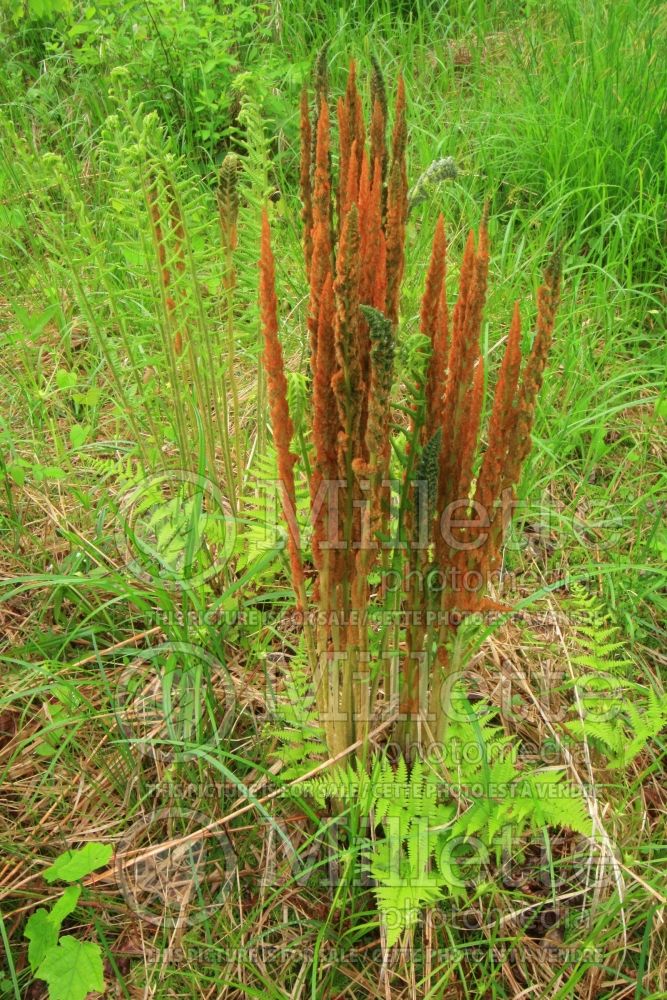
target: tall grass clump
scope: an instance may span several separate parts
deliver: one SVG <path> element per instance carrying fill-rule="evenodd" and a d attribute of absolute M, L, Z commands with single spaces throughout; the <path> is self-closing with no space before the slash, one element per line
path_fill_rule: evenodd
<path fill-rule="evenodd" d="M 292 580 L 299 610 L 304 613 L 304 633 L 321 721 L 332 757 L 355 743 L 365 749 L 378 691 L 398 717 L 397 739 L 408 758 L 428 741 L 444 739 L 448 716 L 448 682 L 465 659 L 464 618 L 500 608 L 489 595 L 522 466 L 529 452 L 532 421 L 550 344 L 559 296 L 559 263 L 554 257 L 538 292 L 536 328 L 530 349 L 522 353 L 519 305 L 515 305 L 485 427 L 483 422 L 485 375 L 479 340 L 486 296 L 489 251 L 485 212 L 477 238 L 470 231 L 461 264 L 457 299 L 450 306 L 447 287 L 447 246 L 443 218 L 437 222 L 421 305 L 419 345 L 405 374 L 402 399 L 395 396 L 401 280 L 404 272 L 408 191 L 405 158 L 407 139 L 404 84 L 399 77 L 390 142 L 387 138 L 387 96 L 378 66 L 372 76 L 370 126 L 365 119 L 352 62 L 345 95 L 337 102 L 338 142 L 334 153 L 325 73 L 320 61 L 316 72 L 315 109 L 311 119 L 307 97 L 302 98 L 301 190 L 303 209 L 303 248 L 309 282 L 308 320 L 312 390 L 309 469 L 314 582 L 311 588 L 295 510 L 295 456 L 278 322 L 274 261 L 268 217 L 264 215 L 260 268 L 260 299 L 271 416 L 286 521 Z M 371 624 L 373 602 L 371 578 L 379 566 L 402 582 L 385 601 L 386 618 L 378 636 Z"/>
<path fill-rule="evenodd" d="M 664 279 L 664 218 L 664 109 L 667 75 L 661 53 L 665 40 L 665 21 L 659 5 L 625 0 L 612 4 L 558 0 L 548 3 L 388 4 L 359 1 L 341 10 L 314 1 L 306 6 L 281 3 L 285 47 L 299 33 L 311 47 L 326 37 L 337 50 L 360 45 L 362 52 L 376 46 L 390 62 L 410 67 L 409 83 L 420 96 L 415 114 L 413 158 L 428 166 L 436 149 L 441 155 L 453 154 L 462 171 L 451 213 L 488 196 L 495 214 L 519 240 L 527 230 L 563 236 L 588 278 L 601 275 L 613 292 L 637 299 L 656 294 Z"/>
<path fill-rule="evenodd" d="M 665 40 L 665 26 L 658 5 L 622 1 L 612 4 L 563 0 L 527 17 L 510 52 L 511 79 L 500 110 L 494 94 L 495 114 L 487 119 L 488 170 L 502 181 L 503 187 L 538 210 L 542 223 L 560 230 L 596 268 L 606 268 L 616 280 L 628 286 L 657 287 L 664 262 L 655 251 L 664 241 L 665 174 L 664 169 L 664 106 L 667 78 L 660 52 Z"/>

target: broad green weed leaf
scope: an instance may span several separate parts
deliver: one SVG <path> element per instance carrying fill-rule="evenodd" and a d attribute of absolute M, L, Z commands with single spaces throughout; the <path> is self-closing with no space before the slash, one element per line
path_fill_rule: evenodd
<path fill-rule="evenodd" d="M 47 882 L 52 883 L 59 880 L 69 882 L 74 882 L 85 877 L 93 871 L 107 865 L 114 851 L 111 846 L 93 842 L 89 842 L 80 849 L 66 852 L 58 857 L 54 862 L 44 873 L 44 877 Z"/>
<path fill-rule="evenodd" d="M 70 885 L 64 890 L 63 894 L 55 903 L 50 912 L 50 919 L 56 924 L 59 930 L 64 919 L 74 911 L 81 893 L 81 887 L 77 885 Z"/>
<path fill-rule="evenodd" d="M 69 389 L 74 387 L 78 381 L 78 375 L 76 372 L 68 371 L 64 369 L 59 369 L 55 374 L 55 378 L 56 384 L 59 389 Z"/>
<path fill-rule="evenodd" d="M 40 908 L 31 915 L 24 930 L 24 936 L 29 940 L 28 953 L 28 959 L 33 975 L 37 972 L 48 952 L 57 946 L 59 931 L 59 927 L 51 919 L 51 915 L 47 910 Z"/>
<path fill-rule="evenodd" d="M 73 912 L 77 904 L 81 890 L 79 886 L 68 886 L 62 895 L 56 902 L 50 911 L 39 909 L 33 913 L 26 924 L 24 935 L 29 940 L 28 957 L 31 969 L 34 975 L 49 951 L 56 947 L 60 930 L 63 920 Z"/>
<path fill-rule="evenodd" d="M 36 978 L 47 981 L 49 989 L 49 1000 L 84 1000 L 90 992 L 104 992 L 105 987 L 100 946 L 92 942 L 80 941 L 70 936 L 64 936 L 55 948 L 50 949 L 36 973 Z"/>
<path fill-rule="evenodd" d="M 74 449 L 80 448 L 86 441 L 90 433 L 90 425 L 74 424 L 69 428 L 69 435 L 71 444 Z"/>

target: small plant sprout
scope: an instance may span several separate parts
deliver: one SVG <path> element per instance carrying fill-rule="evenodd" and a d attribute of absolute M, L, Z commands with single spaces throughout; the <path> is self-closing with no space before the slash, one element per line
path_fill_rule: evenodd
<path fill-rule="evenodd" d="M 111 846 L 90 842 L 80 849 L 67 851 L 59 856 L 44 872 L 44 879 L 50 883 L 61 881 L 70 883 L 50 909 L 39 908 L 29 918 L 23 934 L 29 940 L 28 959 L 33 976 L 47 983 L 49 1000 L 84 1000 L 91 992 L 104 993 L 105 987 L 101 947 L 95 941 L 85 941 L 73 936 L 61 934 L 62 923 L 77 909 L 82 890 L 78 883 L 93 871 L 108 864 L 113 852 Z"/>

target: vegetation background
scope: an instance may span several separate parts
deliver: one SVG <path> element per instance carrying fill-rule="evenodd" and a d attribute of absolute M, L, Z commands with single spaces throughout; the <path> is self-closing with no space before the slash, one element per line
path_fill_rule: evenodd
<path fill-rule="evenodd" d="M 2 0 L 0 80 L 0 647 L 1 903 L 0 996 L 39 997 L 47 988 L 33 977 L 24 934 L 29 915 L 61 898 L 44 874 L 58 854 L 91 841 L 113 846 L 117 857 L 141 856 L 141 870 L 99 857 L 63 879 L 82 888 L 60 920 L 70 939 L 98 945 L 108 995 L 166 997 L 518 997 L 657 998 L 666 996 L 664 740 L 657 700 L 664 698 L 666 570 L 665 110 L 667 93 L 665 5 L 644 0 L 467 1 L 389 0 L 233 2 Z M 334 93 L 341 93 L 350 56 L 366 71 L 375 55 L 389 81 L 406 77 L 410 185 L 438 158 L 453 156 L 459 176 L 431 190 L 410 215 L 401 335 L 406 366 L 436 217 L 444 212 L 453 269 L 487 198 L 492 255 L 484 352 L 493 363 L 515 298 L 530 306 L 550 249 L 564 242 L 564 292 L 507 568 L 522 611 L 487 638 L 473 664 L 473 681 L 529 756 L 550 754 L 586 786 L 598 826 L 596 842 L 546 826 L 537 840 L 513 845 L 455 905 L 429 911 L 399 951 L 383 952 L 372 894 L 356 877 L 348 834 L 336 840 L 334 873 L 321 847 L 333 826 L 304 794 L 262 803 L 286 759 L 284 727 L 308 745 L 306 694 L 293 667 L 296 635 L 282 544 L 266 537 L 272 499 L 261 485 L 274 471 L 260 350 L 257 286 L 261 206 L 271 204 L 291 405 L 298 436 L 306 395 L 307 341 L 298 198 L 298 95 L 324 42 Z M 620 710 L 605 729 L 568 728 L 568 683 L 585 674 L 587 698 L 615 693 Z M 238 155 L 238 245 L 231 251 L 219 233 L 219 169 L 229 152 Z M 220 500 L 225 518 L 208 520 L 195 482 Z M 155 649 L 174 666 L 174 690 L 154 668 Z M 84 975 L 64 992 L 50 996 L 86 996 Z M 277 706 L 292 684 L 296 717 Z M 179 491 L 164 494 L 176 468 Z"/>

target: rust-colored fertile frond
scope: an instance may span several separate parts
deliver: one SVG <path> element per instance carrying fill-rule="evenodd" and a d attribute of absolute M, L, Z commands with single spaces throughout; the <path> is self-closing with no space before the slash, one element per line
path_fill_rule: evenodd
<path fill-rule="evenodd" d="M 317 362 L 319 313 L 321 292 L 327 278 L 331 273 L 331 251 L 328 224 L 318 223 L 313 230 L 313 252 L 310 279 L 310 299 L 308 317 L 308 325 L 310 336 L 311 360 L 311 371 L 314 378 Z"/>
<path fill-rule="evenodd" d="M 503 426 L 503 453 L 495 472 L 496 477 L 494 502 L 500 501 L 500 508 L 493 517 L 488 546 L 488 565 L 491 570 L 497 563 L 499 553 L 511 516 L 511 507 L 515 488 L 519 481 L 524 463 L 530 449 L 532 428 L 537 397 L 541 384 L 554 329 L 555 316 L 559 301 L 560 289 L 560 261 L 558 251 L 547 268 L 543 285 L 538 289 L 537 298 L 538 311 L 535 337 L 531 351 L 525 363 L 521 383 L 514 394 L 515 398 Z M 515 309 L 514 325 L 518 326 L 518 310 Z M 514 337 L 518 344 L 520 334 L 517 330 Z"/>
<path fill-rule="evenodd" d="M 267 376 L 269 408 L 276 452 L 283 512 L 288 526 L 288 547 L 292 579 L 299 609 L 302 610 L 305 581 L 300 555 L 300 540 L 298 524 L 296 518 L 296 496 L 293 467 L 297 457 L 290 450 L 293 431 L 287 400 L 287 384 L 284 369 L 282 350 L 278 336 L 277 299 L 275 289 L 275 268 L 270 239 L 270 229 L 267 214 L 264 210 L 262 220 L 260 271 L 260 312 L 264 344 L 263 363 Z"/>
<path fill-rule="evenodd" d="M 338 185 L 337 189 L 339 232 L 344 214 L 343 209 L 347 191 L 347 179 L 351 145 L 350 129 L 346 105 L 343 98 L 339 98 L 337 104 L 338 140 L 339 152 Z"/>
<path fill-rule="evenodd" d="M 317 53 L 313 69 L 314 110 L 311 131 L 311 163 L 315 162 L 315 148 L 317 133 L 317 128 L 322 100 L 327 102 L 328 98 L 328 55 L 329 41 L 325 41 Z"/>
<path fill-rule="evenodd" d="M 387 453 L 387 446 L 390 424 L 390 410 L 389 403 L 394 374 L 394 360 L 396 347 L 394 325 L 381 313 L 372 307 L 360 306 L 369 326 L 370 352 L 370 382 L 367 442 L 369 453 L 377 459 Z"/>
<path fill-rule="evenodd" d="M 362 149 L 365 143 L 365 129 L 361 97 L 358 91 L 356 83 L 356 67 L 355 62 L 351 60 L 346 90 L 345 101 L 351 142 L 356 140 L 358 149 Z"/>
<path fill-rule="evenodd" d="M 457 496 L 463 500 L 468 498 L 473 476 L 473 464 L 476 452 L 483 401 L 484 377 L 484 368 L 483 359 L 479 355 L 474 371 L 473 380 L 466 394 L 464 402 L 464 416 L 459 449 L 459 479 L 457 491 Z"/>
<path fill-rule="evenodd" d="M 312 234 L 312 256 L 309 276 L 310 292 L 308 323 L 311 345 L 311 367 L 314 378 L 316 370 L 317 338 L 320 311 L 319 306 L 321 293 L 327 277 L 332 272 L 331 213 L 331 185 L 329 161 L 329 115 L 326 102 L 322 100 L 317 130 L 317 139 L 312 202 L 313 225 Z"/>
<path fill-rule="evenodd" d="M 405 90 L 402 76 L 399 76 L 392 144 L 392 150 L 387 195 L 387 220 L 386 224 L 387 260 L 387 289 L 386 312 L 393 322 L 397 322 L 401 282 L 403 277 L 404 261 L 405 230 L 407 217 L 407 194 L 408 190 L 405 157 L 407 138 L 407 131 L 405 117 Z"/>
<path fill-rule="evenodd" d="M 386 266 L 387 258 L 386 241 L 383 232 L 380 237 L 378 253 L 377 259 L 378 263 L 376 271 L 371 302 L 375 308 L 382 310 L 387 298 L 387 273 Z"/>
<path fill-rule="evenodd" d="M 357 202 L 359 217 L 360 245 L 360 262 L 359 301 L 369 305 L 372 301 L 374 273 L 377 262 L 381 232 L 381 218 L 377 210 L 378 206 L 374 201 L 369 171 L 369 163 L 367 151 L 362 149 Z M 362 313 L 359 325 L 359 347 L 362 378 L 366 391 L 362 404 L 360 431 L 361 454 L 366 459 L 367 453 L 365 442 L 368 408 L 368 395 L 370 383 L 370 344 L 367 318 Z"/>
<path fill-rule="evenodd" d="M 371 119 L 370 138 L 371 160 L 371 176 L 374 175 L 376 162 L 380 162 L 382 183 L 384 187 L 386 179 L 387 165 L 386 127 L 388 117 L 388 107 L 386 87 L 383 73 L 379 61 L 375 55 L 371 54 L 372 69 L 371 82 Z M 386 209 L 386 197 L 383 189 L 382 198 L 382 205 L 383 219 Z"/>
<path fill-rule="evenodd" d="M 313 187 L 313 226 L 324 225 L 330 230 L 331 214 L 331 183 L 330 160 L 330 130 L 329 113 L 326 101 L 322 99 L 317 126 Z"/>
<path fill-rule="evenodd" d="M 458 295 L 452 312 L 452 333 L 453 341 L 460 336 L 465 320 L 468 297 L 470 293 L 475 262 L 475 246 L 474 233 L 470 229 L 465 247 L 459 276 Z"/>
<path fill-rule="evenodd" d="M 341 207 L 342 212 L 345 214 L 351 204 L 359 202 L 359 184 L 360 174 L 358 161 L 361 151 L 355 138 L 352 143 L 348 164 L 347 187 L 344 200 Z"/>
<path fill-rule="evenodd" d="M 374 291 L 378 270 L 381 265 L 382 245 L 385 241 L 382 226 L 382 198 L 380 167 L 377 162 L 373 179 L 369 177 L 368 155 L 364 152 L 360 181 L 359 208 L 359 221 L 361 236 L 361 262 L 362 270 L 360 292 L 360 298 L 363 303 L 376 306 Z"/>
<path fill-rule="evenodd" d="M 470 553 L 464 544 L 470 540 L 470 530 L 465 522 L 470 515 L 469 502 L 483 403 L 484 377 L 484 363 L 479 353 L 472 376 L 468 376 L 469 384 L 461 405 L 461 414 L 460 427 L 458 432 L 456 462 L 452 465 L 457 478 L 449 500 L 455 505 L 452 509 L 453 518 L 449 519 L 449 532 L 457 543 L 449 558 L 462 574 L 469 568 L 468 564 Z M 479 551 L 473 547 L 472 558 L 475 565 L 480 557 Z M 461 607 L 458 597 L 454 602 L 453 606 Z M 475 508 L 472 513 L 474 520 Z"/>
<path fill-rule="evenodd" d="M 314 89 L 316 100 L 316 107 L 319 108 L 322 98 L 326 98 L 328 87 L 328 62 L 327 64 L 328 51 L 330 42 L 326 40 L 319 50 L 316 57 L 313 69 L 313 77 Z"/>
<path fill-rule="evenodd" d="M 335 329 L 335 305 L 332 274 L 328 274 L 321 296 L 318 338 L 321 350 L 318 354 L 313 394 L 313 441 L 315 448 L 317 466 L 324 478 L 333 479 L 337 474 L 337 456 L 339 421 L 332 381 L 336 370 Z"/>
<path fill-rule="evenodd" d="M 496 493 L 496 499 L 501 499 L 501 507 L 494 517 L 489 542 L 489 567 L 494 568 L 511 516 L 511 506 L 515 488 L 519 481 L 525 460 L 530 450 L 532 428 L 537 397 L 540 389 L 553 333 L 555 318 L 560 296 L 560 259 L 557 251 L 546 271 L 544 284 L 538 289 L 537 298 L 538 311 L 535 336 L 531 351 L 525 363 L 521 382 L 510 420 L 505 431 L 507 442 L 507 452 L 499 470 L 500 481 Z"/>
<path fill-rule="evenodd" d="M 352 204 L 344 220 L 337 262 L 337 274 L 334 286 L 336 305 L 335 339 L 338 368 L 333 380 L 333 385 L 342 429 L 339 441 L 339 470 L 343 479 L 348 475 L 354 455 L 353 450 L 357 447 L 362 398 L 365 390 L 363 383 L 359 347 L 359 289 L 360 277 L 358 213 L 357 206 Z"/>
<path fill-rule="evenodd" d="M 477 343 L 480 331 L 483 311 L 485 304 L 488 278 L 489 252 L 487 222 L 487 214 L 485 209 L 480 227 L 478 245 L 474 263 L 469 295 L 466 302 L 465 321 L 465 334 L 469 352 L 468 357 L 471 362 L 475 352 L 473 345 Z"/>
<path fill-rule="evenodd" d="M 444 399 L 450 346 L 449 312 L 446 283 L 446 269 L 442 285 L 440 300 L 438 307 L 438 320 L 433 349 L 435 357 L 442 359 L 442 370 L 439 388 L 434 390 L 429 402 L 433 410 L 431 421 L 433 427 L 442 426 L 443 422 Z"/>
<path fill-rule="evenodd" d="M 506 347 L 498 379 L 489 429 L 489 444 L 501 451 L 508 446 L 508 432 L 511 426 L 511 418 L 516 402 L 516 394 L 521 366 L 521 320 L 518 300 L 514 302 L 513 314 Z"/>
<path fill-rule="evenodd" d="M 480 228 L 478 250 L 474 252 L 474 239 L 471 234 L 468 239 L 460 280 L 459 294 L 455 308 L 447 384 L 443 409 L 443 445 L 441 456 L 438 495 L 438 518 L 454 502 L 464 501 L 468 498 L 459 493 L 461 485 L 469 487 L 470 470 L 462 468 L 460 463 L 467 421 L 466 399 L 472 402 L 472 394 L 468 396 L 473 378 L 474 366 L 479 354 L 479 339 L 482 315 L 485 300 L 488 269 L 488 239 L 485 218 Z M 439 532 L 436 541 L 436 550 L 441 567 L 446 559 L 444 542 Z"/>
<path fill-rule="evenodd" d="M 433 241 L 431 257 L 421 304 L 420 317 L 420 331 L 431 340 L 431 354 L 428 365 L 426 385 L 426 418 L 423 429 L 422 445 L 432 439 L 437 429 L 441 424 L 441 401 L 443 393 L 447 360 L 445 355 L 440 315 L 446 271 L 446 241 L 443 216 L 439 215 Z"/>
<path fill-rule="evenodd" d="M 313 228 L 312 183 L 312 150 L 313 140 L 310 119 L 308 92 L 304 85 L 301 93 L 300 112 L 300 175 L 301 217 L 303 225 L 303 244 L 307 275 L 309 276 L 312 258 L 313 240 L 312 232 Z"/>
<path fill-rule="evenodd" d="M 382 224 L 383 209 L 382 204 L 383 189 L 380 162 L 376 162 L 368 195 L 360 205 L 360 225 L 362 236 L 362 271 L 360 297 L 362 302 L 383 311 L 386 297 L 386 249 L 385 236 Z M 362 167 L 362 180 L 365 173 Z M 363 187 L 365 193 L 365 183 Z"/>
<path fill-rule="evenodd" d="M 448 358 L 446 386 L 441 409 L 443 434 L 442 438 L 437 510 L 439 516 L 452 501 L 458 481 L 456 473 L 457 463 L 457 421 L 459 405 L 459 396 L 466 391 L 468 383 L 463 381 L 465 373 L 463 362 L 466 351 L 464 336 L 466 304 L 470 293 L 471 278 L 474 268 L 475 256 L 474 233 L 470 231 L 467 241 L 459 281 L 459 292 L 453 312 L 452 332 Z M 442 538 L 439 532 L 436 542 L 436 546 L 442 556 Z"/>
<path fill-rule="evenodd" d="M 384 76 L 381 65 L 375 53 L 371 53 L 371 64 L 372 68 L 370 88 L 372 107 L 377 102 L 379 105 L 385 120 L 387 119 L 388 107 L 386 87 Z"/>
<path fill-rule="evenodd" d="M 462 325 L 459 338 L 460 352 L 458 359 L 458 380 L 448 385 L 448 393 L 451 388 L 453 409 L 456 417 L 457 433 L 461 426 L 461 415 L 460 408 L 471 380 L 475 361 L 478 355 L 481 324 L 486 295 L 489 259 L 488 248 L 488 236 L 484 218 L 480 227 L 477 251 L 475 253 L 465 301 L 465 311 L 461 319 Z"/>
<path fill-rule="evenodd" d="M 355 128 L 354 137 L 356 138 L 358 150 L 364 150 L 366 142 L 366 129 L 363 112 L 363 108 L 361 95 L 357 92 L 355 96 L 356 98 L 356 104 L 354 128 Z M 361 160 L 360 155 L 357 164 L 357 169 L 360 169 Z"/>
<path fill-rule="evenodd" d="M 521 363 L 521 324 L 518 300 L 514 305 L 514 309 L 505 351 L 499 372 L 488 429 L 486 450 L 484 454 L 476 488 L 475 499 L 487 513 L 488 517 L 492 519 L 492 508 L 501 487 L 501 477 L 506 466 L 509 441 L 518 412 L 517 389 Z"/>
<path fill-rule="evenodd" d="M 387 286 L 386 309 L 387 314 L 394 322 L 398 322 L 398 317 L 401 279 L 404 267 L 404 226 L 398 185 L 396 179 L 398 175 L 398 169 L 396 165 L 392 165 L 387 196 L 386 253 Z"/>
<path fill-rule="evenodd" d="M 479 356 L 479 343 L 482 319 L 486 296 L 489 263 L 488 236 L 485 211 L 480 228 L 477 252 L 475 258 L 470 290 L 466 305 L 460 364 L 461 379 L 456 388 L 455 395 L 455 415 L 454 438 L 459 456 L 464 455 L 466 435 L 474 433 L 475 447 L 478 427 L 471 425 L 471 413 L 467 406 L 478 402 L 481 408 L 481 385 L 477 400 L 474 394 L 474 376 L 476 360 L 478 374 L 483 370 Z M 454 479 L 454 494 L 452 498 L 466 499 L 470 484 L 472 473 L 471 467 L 462 464 L 459 470 L 458 480 Z M 473 456 L 471 450 L 470 463 Z"/>
<path fill-rule="evenodd" d="M 404 81 L 400 74 L 398 80 L 394 126 L 392 136 L 392 160 L 401 164 L 403 169 L 403 202 L 407 203 L 407 175 L 405 171 L 405 162 L 407 143 L 406 104 L 406 99 Z"/>
<path fill-rule="evenodd" d="M 514 457 L 503 479 L 503 487 L 517 482 L 524 462 L 530 449 L 530 438 L 537 397 L 540 389 L 552 339 L 556 313 L 560 297 L 560 253 L 556 252 L 545 273 L 545 279 L 537 293 L 537 313 L 536 332 L 531 351 L 525 364 L 519 396 L 518 415 L 513 431 L 513 438 L 509 444 Z"/>
<path fill-rule="evenodd" d="M 560 289 L 561 269 L 560 252 L 556 252 L 545 272 L 545 280 L 538 290 L 537 297 L 538 311 L 537 315 L 536 334 L 528 361 L 524 383 L 524 397 L 534 403 L 536 395 L 539 391 L 553 335 L 556 313 L 560 299 Z"/>
<path fill-rule="evenodd" d="M 376 162 L 380 165 L 382 179 L 384 180 L 386 176 L 386 160 L 387 156 L 386 145 L 386 128 L 385 117 L 380 102 L 376 99 L 373 106 L 370 134 L 371 164 L 371 172 L 374 173 Z"/>
<path fill-rule="evenodd" d="M 496 565 L 502 540 L 506 518 L 504 504 L 498 510 L 503 484 L 503 479 L 514 460 L 512 443 L 519 414 L 518 387 L 521 363 L 521 327 L 519 303 L 515 302 L 506 348 L 498 378 L 488 432 L 488 441 L 477 483 L 475 498 L 480 510 L 484 512 L 490 525 L 489 535 L 485 545 L 479 549 L 480 572 L 485 580 Z"/>
<path fill-rule="evenodd" d="M 339 476 L 346 484 L 345 503 L 339 508 L 341 537 L 345 538 L 347 547 L 339 566 L 341 577 L 351 574 L 354 562 L 354 542 L 358 541 L 361 522 L 358 510 L 354 510 L 355 483 L 354 460 L 365 456 L 360 434 L 366 388 L 364 384 L 361 364 L 359 291 L 360 277 L 358 207 L 353 203 L 344 219 L 336 263 L 337 272 L 334 287 L 336 304 L 335 335 L 337 370 L 332 381 L 339 418 L 338 462 Z"/>
<path fill-rule="evenodd" d="M 315 458 L 314 474 L 311 481 L 311 498 L 313 515 L 313 552 L 316 564 L 320 564 L 321 546 L 324 541 L 329 541 L 328 532 L 330 527 L 327 490 L 324 491 L 324 498 L 318 496 L 319 487 L 338 478 L 338 439 L 340 427 L 336 402 L 333 390 L 332 381 L 336 368 L 336 358 L 334 338 L 335 308 L 332 275 L 328 274 L 321 294 L 318 339 L 319 345 L 313 391 L 313 419 L 312 423 Z"/>
<path fill-rule="evenodd" d="M 353 593 L 354 607 L 360 608 L 359 599 L 368 592 L 367 583 L 368 575 L 378 556 L 377 539 L 389 501 L 385 484 L 389 468 L 391 414 L 390 409 L 390 398 L 393 381 L 395 349 L 395 326 L 386 316 L 374 308 L 361 305 L 361 310 L 369 329 L 370 348 L 370 360 L 368 404 L 368 420 L 366 432 L 366 458 L 357 460 L 352 464 L 357 477 L 369 477 L 370 494 L 362 516 L 360 536 L 362 545 L 357 555 L 355 568 L 357 576 Z"/>
<path fill-rule="evenodd" d="M 438 218 L 433 240 L 431 256 L 421 303 L 420 316 L 420 332 L 433 342 L 438 324 L 438 312 L 442 285 L 445 274 L 445 260 L 446 244 L 443 215 Z"/>
<path fill-rule="evenodd" d="M 369 214 L 371 210 L 371 178 L 367 150 L 363 149 L 359 152 L 361 157 L 357 195 L 357 202 L 359 213 L 359 222 L 361 237 L 362 239 L 360 252 L 363 260 L 366 243 L 365 238 L 366 235 L 365 231 L 369 218 Z"/>
<path fill-rule="evenodd" d="M 339 236 L 342 231 L 343 222 L 350 204 L 357 199 L 362 152 L 364 150 L 365 136 L 361 99 L 356 86 L 356 69 L 354 61 L 351 61 L 346 91 L 344 99 L 339 99 L 337 109 L 339 136 L 338 218 Z"/>

